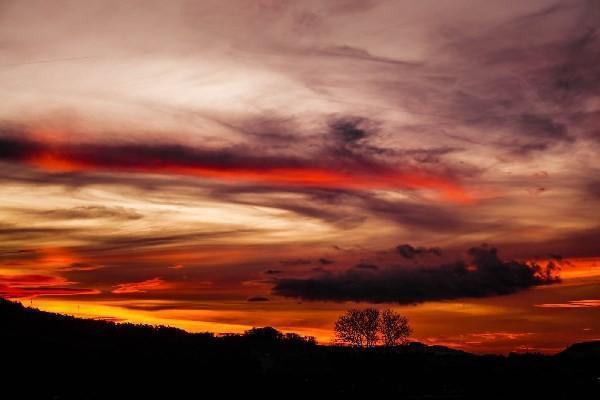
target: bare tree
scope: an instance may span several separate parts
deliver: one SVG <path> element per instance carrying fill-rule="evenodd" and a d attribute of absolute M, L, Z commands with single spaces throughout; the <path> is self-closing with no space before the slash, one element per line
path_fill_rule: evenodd
<path fill-rule="evenodd" d="M 383 344 L 384 346 L 391 347 L 406 343 L 406 342 L 412 331 L 409 325 L 406 317 L 399 314 L 389 309 L 387 309 L 381 312 L 379 327 L 381 333 Z"/>
<path fill-rule="evenodd" d="M 335 322 L 335 333 L 338 341 L 359 347 L 371 347 L 376 345 L 380 340 L 384 346 L 396 346 L 405 343 L 408 337 L 411 333 L 407 318 L 389 309 L 387 309 L 382 312 L 374 308 L 360 309 L 350 309 Z"/>
<path fill-rule="evenodd" d="M 339 317 L 335 324 L 335 330 L 336 336 L 339 341 L 360 347 L 370 347 L 375 345 L 378 339 L 379 311 L 373 308 L 368 308 L 363 310 L 353 309 L 348 310 L 345 314 Z"/>
<path fill-rule="evenodd" d="M 379 335 L 379 325 L 380 313 L 378 309 L 372 308 L 367 308 L 361 311 L 361 332 L 365 342 L 365 347 L 372 347 L 376 345 L 378 341 Z"/>
<path fill-rule="evenodd" d="M 354 309 L 350 309 L 343 315 L 339 317 L 335 324 L 335 333 L 338 341 L 355 346 L 362 347 L 364 342 L 360 329 L 360 310 Z"/>

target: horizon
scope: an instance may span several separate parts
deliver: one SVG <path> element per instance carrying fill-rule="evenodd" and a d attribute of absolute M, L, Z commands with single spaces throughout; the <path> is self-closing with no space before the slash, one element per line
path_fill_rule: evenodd
<path fill-rule="evenodd" d="M 81 317 L 172 326 L 191 332 L 240 333 L 258 325 L 315 337 L 321 344 L 332 341 L 335 320 L 348 308 L 390 308 L 406 316 L 414 330 L 411 340 L 483 354 L 534 351 L 552 354 L 575 342 L 600 340 L 600 130 L 600 30 L 600 4 L 586 0 L 434 1 L 334 0 L 170 1 L 63 0 L 22 2 L 7 0 L 0 5 L 0 84 L 3 94 L 0 125 L 0 296 L 45 310 Z"/>
<path fill-rule="evenodd" d="M 98 317 L 88 317 L 42 310 L 32 305 L 28 305 L 18 301 L 14 304 L 22 305 L 24 308 L 44 313 L 50 313 L 79 320 L 87 320 L 105 322 L 116 325 L 127 324 L 132 324 L 145 327 L 160 328 L 170 328 L 177 329 L 189 335 L 193 335 L 197 334 L 202 335 L 207 334 L 217 338 L 223 338 L 233 336 L 243 336 L 248 334 L 255 330 L 272 329 L 281 334 L 297 334 L 297 332 L 287 331 L 289 332 L 281 331 L 269 325 L 263 326 L 254 326 L 242 332 L 218 332 L 204 331 L 192 332 L 184 329 L 162 324 L 148 324 L 141 322 L 136 322 Z M 333 338 L 328 342 L 319 342 L 314 336 L 306 335 L 299 335 L 299 337 L 310 343 L 311 339 L 315 339 L 314 344 L 318 346 L 347 347 L 353 347 L 364 350 L 370 347 L 378 348 L 390 347 L 378 339 L 374 346 L 357 346 L 339 339 Z M 576 344 L 600 342 L 600 339 L 594 339 L 587 342 L 576 342 L 567 344 L 565 347 L 554 353 L 541 352 L 525 348 L 518 351 L 512 351 L 508 353 L 489 353 L 485 352 L 475 353 L 471 353 L 477 355 L 502 355 L 504 356 L 515 353 L 520 354 L 532 354 L 557 355 Z M 416 344 L 428 346 L 439 346 L 461 351 L 466 351 L 459 348 L 437 344 L 428 344 L 414 340 L 409 337 L 403 343 L 394 346 L 404 347 Z M 0 299 L 7 300 L 1 297 Z"/>

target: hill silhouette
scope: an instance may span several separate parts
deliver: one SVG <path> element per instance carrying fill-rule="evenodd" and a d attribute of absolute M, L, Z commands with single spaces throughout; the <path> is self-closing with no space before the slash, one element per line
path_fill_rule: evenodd
<path fill-rule="evenodd" d="M 522 354 L 480 356 L 440 346 L 429 346 L 414 342 L 398 348 L 357 349 L 346 347 L 317 345 L 313 339 L 293 334 L 284 334 L 271 327 L 251 329 L 242 335 L 215 336 L 209 333 L 190 333 L 172 327 L 126 324 L 77 318 L 38 310 L 0 299 L 0 341 L 3 370 L 1 382 L 3 394 L 14 393 L 13 398 L 58 399 L 155 398 L 184 399 L 213 397 L 209 394 L 279 397 L 283 398 L 307 395 L 363 396 L 367 398 L 388 395 L 410 399 L 424 398 L 443 399 L 455 398 L 502 399 L 527 398 L 597 399 L 600 391 L 600 342 L 578 343 L 556 355 Z"/>

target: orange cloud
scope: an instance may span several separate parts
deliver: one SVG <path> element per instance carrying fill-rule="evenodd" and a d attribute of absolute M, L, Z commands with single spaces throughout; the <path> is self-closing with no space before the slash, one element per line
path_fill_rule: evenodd
<path fill-rule="evenodd" d="M 591 300 L 577 300 L 569 301 L 566 303 L 551 303 L 537 304 L 536 307 L 545 308 L 587 308 L 600 307 L 600 300 L 593 299 Z"/>
<path fill-rule="evenodd" d="M 113 293 L 118 294 L 125 294 L 132 293 L 145 292 L 151 290 L 164 289 L 170 287 L 162 279 L 158 278 L 153 278 L 145 281 L 128 283 L 124 283 L 116 285 L 114 290 L 110 291 Z"/>

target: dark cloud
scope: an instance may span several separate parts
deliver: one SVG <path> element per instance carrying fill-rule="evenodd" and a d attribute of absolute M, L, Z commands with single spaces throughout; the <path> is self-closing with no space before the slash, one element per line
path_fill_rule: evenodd
<path fill-rule="evenodd" d="M 332 133 L 344 142 L 356 142 L 369 136 L 368 127 L 363 126 L 369 121 L 367 119 L 358 117 L 349 117 L 342 119 L 342 118 L 331 121 L 330 126 Z"/>
<path fill-rule="evenodd" d="M 410 259 L 414 259 L 415 257 L 419 257 L 430 254 L 438 256 L 441 256 L 441 249 L 436 247 L 429 247 L 431 248 L 423 247 L 414 247 L 408 244 L 401 244 L 396 247 L 397 252 L 405 258 Z"/>
<path fill-rule="evenodd" d="M 387 163 L 386 158 L 390 158 L 394 157 L 394 162 L 404 161 L 401 153 L 395 149 L 374 145 L 373 142 L 381 128 L 381 123 L 373 119 L 359 116 L 343 115 L 335 115 L 329 122 L 329 127 L 330 133 L 333 139 L 333 143 L 326 143 L 321 147 L 320 156 L 337 163 L 341 161 L 348 165 L 361 165 L 360 169 L 368 171 L 379 171 L 383 172 Z"/>
<path fill-rule="evenodd" d="M 299 258 L 300 259 L 293 259 L 285 260 L 281 260 L 280 263 L 284 265 L 294 266 L 303 265 L 307 265 L 312 263 L 311 260 Z"/>
<path fill-rule="evenodd" d="M 210 310 L 215 308 L 213 304 L 202 303 L 201 301 L 186 301 L 170 299 L 166 299 L 158 302 L 147 301 L 137 302 L 134 301 L 123 304 L 124 308 L 133 310 L 150 311 L 179 310 Z"/>
<path fill-rule="evenodd" d="M 600 6 L 588 1 L 587 7 L 583 9 L 580 18 L 581 25 L 573 36 L 567 41 L 560 44 L 561 61 L 549 68 L 548 73 L 549 82 L 544 94 L 549 94 L 554 101 L 570 105 L 581 102 L 590 96 L 595 96 L 600 88 L 600 73 L 595 66 L 600 49 L 600 38 L 597 23 L 600 18 Z"/>
<path fill-rule="evenodd" d="M 585 188 L 587 192 L 588 193 L 596 200 L 600 200 L 600 180 L 593 180 L 590 182 L 585 183 Z"/>
<path fill-rule="evenodd" d="M 474 47 L 463 46 L 464 51 L 477 51 L 489 60 L 487 66 L 495 71 L 493 79 L 482 81 L 495 95 L 480 94 L 486 98 L 473 97 L 473 101 L 484 100 L 466 113 L 476 112 L 471 122 L 486 120 L 488 124 L 503 130 L 504 137 L 498 143 L 512 147 L 517 153 L 526 154 L 533 151 L 545 151 L 557 145 L 570 143 L 583 134 L 578 123 L 570 123 L 572 113 L 579 114 L 586 101 L 596 94 L 600 86 L 600 73 L 595 65 L 600 49 L 600 41 L 596 27 L 600 18 L 600 8 L 590 2 L 575 2 L 570 5 L 563 1 L 555 7 L 550 7 L 543 12 L 533 14 L 500 27 L 470 43 Z M 516 38 L 525 32 L 550 30 L 553 26 L 556 31 L 564 32 L 563 36 L 546 34 L 546 39 L 539 41 L 511 42 L 507 38 Z M 523 80 L 520 85 L 513 79 L 510 84 L 507 65 L 523 72 Z M 571 15 L 573 25 L 569 26 L 564 23 L 566 15 Z M 554 110 L 547 114 L 531 110 Z M 498 35 L 504 35 L 501 40 Z"/>
<path fill-rule="evenodd" d="M 4 264 L 21 263 L 26 261 L 30 261 L 38 259 L 43 255 L 38 250 L 34 249 L 10 249 L 0 248 L 0 259 Z"/>
<path fill-rule="evenodd" d="M 324 258 L 320 258 L 319 261 L 319 263 L 323 265 L 327 265 L 335 263 L 335 260 Z"/>
<path fill-rule="evenodd" d="M 304 163 L 300 160 L 288 157 L 268 156 L 263 154 L 259 157 L 251 156 L 254 152 L 246 148 L 214 149 L 206 149 L 175 144 L 147 144 L 141 143 L 103 144 L 48 144 L 14 136 L 0 137 L 0 161 L 29 162 L 50 155 L 66 163 L 71 163 L 76 166 L 126 170 L 130 169 L 155 170 L 172 167 L 189 168 L 208 168 L 220 170 L 237 169 L 255 170 L 260 169 L 301 167 Z"/>
<path fill-rule="evenodd" d="M 420 164 L 436 164 L 442 162 L 442 157 L 462 150 L 458 147 L 442 146 L 444 147 L 421 148 L 413 149 L 408 149 L 397 152 L 398 155 L 407 156 L 412 157 L 413 160 Z"/>
<path fill-rule="evenodd" d="M 375 194 L 364 191 L 359 191 L 336 189 L 321 189 L 294 187 L 285 188 L 286 193 L 294 193 L 297 197 L 284 196 L 280 198 L 276 196 L 264 196 L 248 200 L 247 193 L 273 193 L 273 189 L 261 186 L 217 187 L 211 195 L 224 201 L 242 204 L 249 204 L 288 210 L 297 214 L 318 219 L 337 226 L 342 229 L 350 229 L 358 227 L 371 216 L 376 216 L 398 224 L 431 231 L 452 231 L 457 229 L 480 230 L 490 226 L 486 223 L 472 220 L 463 209 L 440 203 L 432 204 L 422 201 L 417 197 L 413 200 L 391 200 L 379 197 Z"/>
<path fill-rule="evenodd" d="M 246 234 L 257 233 L 258 231 L 251 229 L 242 229 L 238 230 L 209 231 L 205 232 L 189 232 L 167 235 L 155 235 L 151 234 L 145 235 L 122 235 L 102 238 L 80 234 L 81 238 L 87 238 L 94 242 L 93 250 L 106 251 L 147 248 L 166 246 L 194 242 L 200 242 L 213 239 L 224 238 L 224 237 L 231 238 Z"/>
<path fill-rule="evenodd" d="M 439 300 L 447 300 L 465 297 L 482 297 L 509 294 L 535 286 L 551 284 L 558 282 L 556 264 L 550 264 L 545 268 L 533 263 L 514 261 L 505 261 L 500 259 L 495 248 L 486 245 L 472 248 L 468 251 L 470 262 L 463 261 L 434 267 L 389 267 L 384 269 L 363 271 L 353 268 L 337 274 L 331 274 L 305 279 L 279 279 L 273 289 L 273 293 L 280 296 L 300 298 L 306 300 L 339 301 L 394 302 L 405 304 Z"/>
<path fill-rule="evenodd" d="M 377 266 L 372 264 L 360 263 L 354 266 L 354 268 L 358 269 L 366 270 L 370 270 L 372 271 L 377 270 L 380 268 Z"/>
<path fill-rule="evenodd" d="M 423 229 L 436 231 L 453 231 L 459 229 L 472 229 L 481 224 L 471 220 L 460 214 L 460 210 L 440 204 L 432 205 L 423 202 L 403 201 L 392 201 L 380 198 L 368 193 L 355 194 L 362 202 L 362 209 L 370 211 L 369 212 L 402 225 L 416 227 Z"/>
<path fill-rule="evenodd" d="M 227 202 L 249 205 L 257 205 L 285 210 L 300 215 L 321 220 L 343 229 L 350 229 L 358 226 L 364 222 L 367 217 L 353 207 L 361 205 L 353 204 L 361 199 L 355 196 L 355 191 L 336 189 L 322 189 L 294 187 L 286 187 L 284 192 L 296 194 L 296 199 L 289 196 L 279 197 L 280 191 L 276 191 L 271 187 L 261 186 L 221 186 L 216 188 L 211 192 L 211 196 Z M 250 199 L 246 195 L 250 193 L 265 195 L 258 198 L 255 196 Z M 272 197 L 267 194 L 274 194 Z"/>
<path fill-rule="evenodd" d="M 13 240 L 20 239 L 30 239 L 44 237 L 48 237 L 48 235 L 64 235 L 78 231 L 76 229 L 48 227 L 22 227 L 11 225 L 0 225 L 0 238 Z"/>
<path fill-rule="evenodd" d="M 362 117 L 338 116 L 328 124 L 337 144 L 333 146 L 318 144 L 316 137 L 305 136 L 301 146 L 304 151 L 284 152 L 294 138 L 294 127 L 290 122 L 277 120 L 243 121 L 248 126 L 226 125 L 245 135 L 246 142 L 223 148 L 192 146 L 176 143 L 119 142 L 111 143 L 48 143 L 32 139 L 28 128 L 0 127 L 0 162 L 20 163 L 53 168 L 78 171 L 111 170 L 127 172 L 167 172 L 212 177 L 230 173 L 247 174 L 268 174 L 275 170 L 279 176 L 290 170 L 296 173 L 303 170 L 313 173 L 318 169 L 334 173 L 350 169 L 367 173 L 388 168 L 383 161 L 375 159 L 373 155 L 378 152 L 374 147 L 365 145 L 357 146 L 358 142 L 375 132 L 377 128 L 377 122 Z M 285 179 L 276 179 L 280 183 L 285 183 Z"/>
<path fill-rule="evenodd" d="M 269 298 L 261 296 L 254 296 L 247 299 L 248 302 L 269 302 L 270 300 Z"/>
<path fill-rule="evenodd" d="M 589 229 L 565 231 L 550 238 L 537 242 L 533 242 L 525 243 L 513 241 L 507 241 L 504 245 L 514 254 L 521 257 L 530 257 L 534 254 L 560 254 L 564 259 L 573 258 L 598 257 L 598 239 L 600 236 L 600 226 L 596 226 Z"/>
<path fill-rule="evenodd" d="M 33 154 L 39 153 L 42 149 L 42 146 L 35 142 L 23 138 L 19 138 L 19 136 L 25 134 L 23 131 L 16 129 L 4 127 L 0 126 L 0 160 L 18 161 L 25 160 Z"/>
<path fill-rule="evenodd" d="M 264 271 L 264 274 L 271 275 L 275 275 L 284 273 L 284 271 L 278 270 L 271 269 Z"/>
<path fill-rule="evenodd" d="M 492 144 L 515 155 L 526 156 L 533 152 L 538 152 L 545 151 L 562 144 L 567 145 L 573 143 L 576 138 L 569 134 L 569 128 L 565 123 L 559 122 L 547 115 L 542 114 L 524 113 L 523 114 L 503 116 L 483 116 L 466 122 L 474 128 L 496 130 L 502 133 Z"/>
<path fill-rule="evenodd" d="M 519 122 L 522 126 L 525 133 L 533 136 L 544 137 L 561 140 L 569 140 L 568 131 L 565 124 L 556 122 L 548 116 L 544 115 L 529 114 L 525 114 L 520 116 Z"/>

